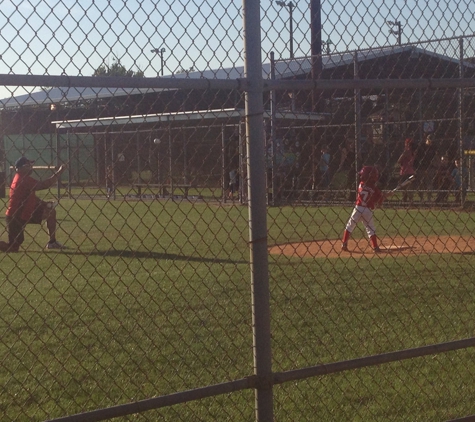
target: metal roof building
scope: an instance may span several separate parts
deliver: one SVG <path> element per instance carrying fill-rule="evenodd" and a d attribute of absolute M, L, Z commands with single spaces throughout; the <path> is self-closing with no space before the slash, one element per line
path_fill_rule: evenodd
<path fill-rule="evenodd" d="M 75 87 L 56 87 L 46 91 L 39 91 L 0 100 L 0 108 L 41 105 L 55 103 L 74 103 L 78 101 L 92 100 L 137 95 L 143 95 L 165 91 L 161 89 L 139 88 L 103 88 L 85 87 L 81 88 Z M 361 64 L 365 62 L 376 60 L 388 63 L 385 59 L 398 54 L 409 53 L 409 57 L 414 60 L 418 60 L 422 58 L 439 60 L 458 67 L 460 59 L 443 55 L 411 45 L 377 48 L 344 53 L 334 53 L 330 55 L 322 56 L 323 77 L 327 77 L 325 73 L 329 73 L 333 70 L 350 66 L 356 61 Z M 275 79 L 301 79 L 306 77 L 311 73 L 312 67 L 311 59 L 307 57 L 275 61 Z M 244 66 L 213 70 L 195 71 L 160 77 L 171 79 L 237 79 L 244 78 Z M 264 63 L 262 70 L 263 79 L 270 79 L 272 74 L 271 63 Z M 466 61 L 463 66 L 468 69 L 475 69 L 475 63 Z M 365 75 L 361 77 L 377 77 L 377 75 Z"/>

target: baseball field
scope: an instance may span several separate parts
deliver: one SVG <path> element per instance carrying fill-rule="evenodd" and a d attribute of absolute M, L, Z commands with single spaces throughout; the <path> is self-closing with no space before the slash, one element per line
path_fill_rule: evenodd
<path fill-rule="evenodd" d="M 0 382 L 4 387 L 0 407 L 5 420 L 46 420 L 247 377 L 253 373 L 251 296 L 248 237 L 248 210 L 245 206 L 189 201 L 121 201 L 62 199 L 57 209 L 60 225 L 57 238 L 69 247 L 63 251 L 43 251 L 48 236 L 42 227 L 28 226 L 23 252 L 0 256 L 1 301 Z M 377 231 L 384 250 L 380 255 L 368 250 L 362 225 L 354 231 L 348 252 L 341 253 L 339 240 L 352 207 L 321 207 L 302 206 L 268 208 L 268 232 L 273 362 L 273 371 L 284 371 L 471 337 L 475 331 L 473 214 L 470 209 L 380 209 L 375 212 Z M 475 413 L 475 351 L 468 349 L 283 384 L 274 388 L 275 421 L 301 421 L 406 421 L 447 420 Z M 121 420 L 248 421 L 254 418 L 252 389 L 148 412 Z"/>

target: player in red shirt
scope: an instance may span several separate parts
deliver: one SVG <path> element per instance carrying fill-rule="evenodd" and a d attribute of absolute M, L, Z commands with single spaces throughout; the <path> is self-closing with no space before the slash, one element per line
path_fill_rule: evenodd
<path fill-rule="evenodd" d="M 38 190 L 47 189 L 53 185 L 66 168 L 63 164 L 51 177 L 42 181 L 38 181 L 30 176 L 33 170 L 32 166 L 33 162 L 24 157 L 22 157 L 15 162 L 16 173 L 10 187 L 9 201 L 6 213 L 6 220 L 9 239 L 8 243 L 0 240 L 0 251 L 9 252 L 17 252 L 24 240 L 24 230 L 27 224 L 41 224 L 45 219 L 50 238 L 46 248 L 49 249 L 61 249 L 65 247 L 56 240 L 55 236 L 56 228 L 56 213 L 52 202 L 45 202 L 38 198 L 35 193 Z"/>
<path fill-rule="evenodd" d="M 360 181 L 358 189 L 357 199 L 352 213 L 348 221 L 343 235 L 342 244 L 342 251 L 348 251 L 347 244 L 352 232 L 359 221 L 363 221 L 367 233 L 372 247 L 375 252 L 380 252 L 380 250 L 375 232 L 375 227 L 373 217 L 373 212 L 374 208 L 381 205 L 384 200 L 393 194 L 393 192 L 384 193 L 375 185 L 379 178 L 379 170 L 375 167 L 365 165 L 359 173 Z"/>

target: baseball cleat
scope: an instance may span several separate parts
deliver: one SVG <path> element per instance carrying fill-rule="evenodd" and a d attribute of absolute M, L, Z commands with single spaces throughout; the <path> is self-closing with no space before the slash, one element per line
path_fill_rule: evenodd
<path fill-rule="evenodd" d="M 348 251 L 348 247 L 346 242 L 344 243 L 342 243 L 341 247 L 341 251 Z"/>
<path fill-rule="evenodd" d="M 46 248 L 47 249 L 66 249 L 66 246 L 62 245 L 60 242 L 56 241 L 55 242 L 49 243 L 47 243 Z"/>

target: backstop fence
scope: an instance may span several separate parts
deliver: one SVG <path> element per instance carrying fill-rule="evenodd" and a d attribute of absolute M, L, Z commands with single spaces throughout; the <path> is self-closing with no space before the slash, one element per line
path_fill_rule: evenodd
<path fill-rule="evenodd" d="M 471 24 L 475 10 L 472 2 L 430 2 L 388 6 L 373 2 L 259 2 L 127 1 L 119 2 L 7 2 L 0 12 L 0 85 L 2 90 L 0 172 L 6 214 L 0 250 L 2 414 L 4 420 L 224 420 L 235 421 L 396 420 L 469 420 L 475 416 L 473 305 L 475 111 L 475 47 Z M 22 155 L 35 162 L 29 167 L 16 162 Z M 416 177 L 406 188 L 399 188 L 411 175 Z"/>

